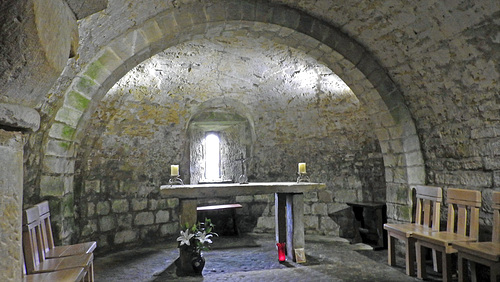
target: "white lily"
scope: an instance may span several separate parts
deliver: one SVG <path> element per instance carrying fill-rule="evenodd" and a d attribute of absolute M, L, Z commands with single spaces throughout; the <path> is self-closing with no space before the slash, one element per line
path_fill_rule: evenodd
<path fill-rule="evenodd" d="M 208 238 L 212 237 L 212 234 L 208 234 L 208 236 L 205 231 L 203 232 L 198 235 L 198 239 L 202 244 L 206 242 L 208 243 L 212 243 L 211 239 Z"/>
<path fill-rule="evenodd" d="M 189 229 L 185 229 L 187 230 L 185 232 L 181 230 L 180 232 L 181 234 L 182 235 L 177 238 L 177 241 L 180 241 L 180 246 L 184 245 L 184 244 L 189 246 L 190 244 L 190 239 L 195 235 L 193 234 L 189 234 Z"/>

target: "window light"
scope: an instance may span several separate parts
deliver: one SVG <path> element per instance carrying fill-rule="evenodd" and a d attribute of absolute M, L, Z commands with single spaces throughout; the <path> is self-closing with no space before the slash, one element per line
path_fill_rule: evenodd
<path fill-rule="evenodd" d="M 208 133 L 205 138 L 205 178 L 208 180 L 216 180 L 220 179 L 220 141 L 218 136 L 214 133 Z"/>

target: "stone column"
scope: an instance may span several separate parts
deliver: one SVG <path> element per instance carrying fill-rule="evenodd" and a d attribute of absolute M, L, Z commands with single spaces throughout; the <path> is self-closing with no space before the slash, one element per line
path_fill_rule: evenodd
<path fill-rule="evenodd" d="M 286 223 L 287 235 L 286 243 L 287 251 L 287 256 L 295 261 L 296 261 L 296 257 L 295 252 L 296 249 L 304 248 L 305 244 L 304 227 L 303 217 L 304 211 L 304 197 L 302 193 L 295 194 L 286 194 L 286 215 L 287 225 Z"/>
<path fill-rule="evenodd" d="M 0 222 L 0 254 L 2 254 L 0 261 L 0 281 L 22 281 L 22 232 L 21 228 L 22 216 L 23 182 L 23 138 L 22 133 L 18 132 L 5 131 L 0 129 Z"/>
<path fill-rule="evenodd" d="M 179 220 L 180 228 L 182 229 L 186 228 L 185 227 L 187 223 L 190 227 L 197 222 L 197 199 L 180 199 L 179 212 Z"/>

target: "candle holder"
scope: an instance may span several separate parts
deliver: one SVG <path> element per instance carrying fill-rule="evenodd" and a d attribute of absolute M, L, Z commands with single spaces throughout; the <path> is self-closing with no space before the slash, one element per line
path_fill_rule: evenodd
<path fill-rule="evenodd" d="M 298 175 L 299 175 L 297 179 L 297 183 L 306 182 L 310 182 L 310 179 L 308 175 L 306 174 L 308 173 L 303 172 L 299 172 Z"/>
<path fill-rule="evenodd" d="M 184 184 L 182 180 L 179 175 L 171 175 L 171 176 L 168 183 L 172 186 L 173 185 L 182 185 Z"/>
<path fill-rule="evenodd" d="M 242 154 L 240 159 L 235 160 L 238 161 L 242 162 L 241 163 L 242 174 L 239 176 L 238 181 L 239 184 L 248 184 L 247 168 L 246 163 L 247 158 L 244 158 L 243 154 Z"/>

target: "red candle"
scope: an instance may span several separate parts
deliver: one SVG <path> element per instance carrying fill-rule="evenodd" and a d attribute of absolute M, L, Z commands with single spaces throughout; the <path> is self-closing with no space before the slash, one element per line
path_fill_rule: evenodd
<path fill-rule="evenodd" d="M 285 249 L 285 243 L 277 243 L 279 259 L 280 262 L 282 262 L 286 260 Z"/>

